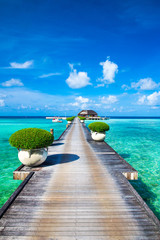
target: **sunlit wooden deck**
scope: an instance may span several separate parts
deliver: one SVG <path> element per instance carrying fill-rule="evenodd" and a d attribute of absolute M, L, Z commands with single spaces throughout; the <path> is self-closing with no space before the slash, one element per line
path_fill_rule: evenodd
<path fill-rule="evenodd" d="M 59 141 L 55 142 L 49 149 L 49 156 L 45 164 L 35 172 L 9 207 L 0 220 L 0 240 L 12 240 L 10 239 L 22 240 L 84 240 L 146 240 L 144 239 L 155 240 L 160 239 L 160 226 L 158 220 L 130 184 L 126 178 L 132 179 L 137 179 L 137 172 L 128 164 L 110 147 L 104 143 L 96 143 L 92 141 L 86 128 L 79 123 L 78 119 L 74 119 L 76 120 Z M 34 169 L 27 170 L 32 172 Z"/>

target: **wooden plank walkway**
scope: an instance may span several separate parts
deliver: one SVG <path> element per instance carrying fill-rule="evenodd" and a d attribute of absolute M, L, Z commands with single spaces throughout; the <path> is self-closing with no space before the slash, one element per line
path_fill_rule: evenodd
<path fill-rule="evenodd" d="M 34 174 L 0 220 L 0 240 L 92 240 L 143 240 L 147 239 L 152 240 L 156 240 L 160 239 L 160 226 L 158 220 L 137 193 L 131 186 L 122 173 L 129 171 L 136 172 L 130 165 L 126 164 L 124 160 L 107 145 L 93 142 L 90 137 L 86 128 L 81 125 L 77 118 L 60 141 L 54 143 L 49 149 L 49 156 L 45 164 L 37 171 Z"/>

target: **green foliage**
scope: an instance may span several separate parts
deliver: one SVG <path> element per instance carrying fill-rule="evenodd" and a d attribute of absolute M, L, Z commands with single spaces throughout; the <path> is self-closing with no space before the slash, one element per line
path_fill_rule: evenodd
<path fill-rule="evenodd" d="M 110 130 L 109 129 L 109 125 L 103 122 L 94 122 L 90 124 L 88 125 L 90 126 L 88 126 L 90 130 L 92 130 L 94 132 L 100 132 L 98 133 L 103 132 Z"/>
<path fill-rule="evenodd" d="M 80 115 L 79 119 L 82 120 L 86 120 L 86 118 L 85 117 L 81 117 Z"/>
<path fill-rule="evenodd" d="M 75 117 L 69 117 L 65 120 L 69 121 L 73 121 Z"/>
<path fill-rule="evenodd" d="M 15 147 L 19 149 L 35 149 L 47 147 L 54 141 L 54 139 L 53 135 L 49 132 L 45 130 L 37 128 L 27 128 L 17 131 L 11 135 L 9 139 L 9 144 L 10 142 L 11 146 Z"/>

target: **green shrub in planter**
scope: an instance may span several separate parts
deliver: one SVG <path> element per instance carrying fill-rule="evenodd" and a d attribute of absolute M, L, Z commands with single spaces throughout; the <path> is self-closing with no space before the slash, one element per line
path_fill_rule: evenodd
<path fill-rule="evenodd" d="M 79 117 L 80 120 L 86 120 L 86 118 L 84 117 Z"/>
<path fill-rule="evenodd" d="M 69 117 L 65 120 L 69 121 L 73 121 L 75 117 L 76 116 L 71 116 L 73 117 Z"/>
<path fill-rule="evenodd" d="M 69 117 L 65 120 L 69 121 L 73 121 L 74 118 L 73 117 Z"/>
<path fill-rule="evenodd" d="M 54 140 L 54 139 L 53 135 L 49 132 L 45 130 L 37 128 L 26 128 L 13 133 L 9 139 L 9 144 L 10 142 L 11 146 L 15 147 L 18 149 L 27 149 L 25 150 L 34 149 L 45 148 L 52 144 L 52 143 Z"/>
<path fill-rule="evenodd" d="M 109 125 L 103 122 L 94 122 L 90 124 L 88 125 L 90 126 L 88 126 L 90 130 L 93 130 L 91 131 L 96 132 L 101 133 L 109 130 Z"/>

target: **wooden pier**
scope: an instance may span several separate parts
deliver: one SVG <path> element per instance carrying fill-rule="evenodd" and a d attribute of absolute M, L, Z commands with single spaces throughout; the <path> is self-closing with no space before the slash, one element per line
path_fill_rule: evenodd
<path fill-rule="evenodd" d="M 101 240 L 160 240 L 160 226 L 159 221 L 138 194 L 129 183 L 127 179 L 137 179 L 138 175 L 136 170 L 133 168 L 110 147 L 105 143 L 98 143 L 91 140 L 90 135 L 86 127 L 80 123 L 77 117 L 74 122 L 65 132 L 59 141 L 54 142 L 53 146 L 49 147 L 49 154 L 48 158 L 44 164 L 38 168 L 27 168 L 22 166 L 17 170 L 22 176 L 28 171 L 27 176 L 20 186 L 4 206 L 0 212 L 0 240 Z"/>

